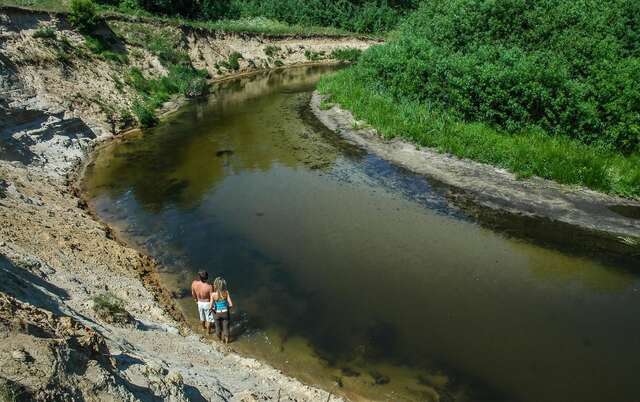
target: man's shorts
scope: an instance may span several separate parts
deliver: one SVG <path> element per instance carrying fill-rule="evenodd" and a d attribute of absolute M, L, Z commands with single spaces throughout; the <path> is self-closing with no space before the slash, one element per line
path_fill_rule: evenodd
<path fill-rule="evenodd" d="M 200 321 L 214 322 L 213 315 L 211 309 L 211 303 L 209 302 L 203 302 L 199 301 L 198 300 L 197 305 Z"/>

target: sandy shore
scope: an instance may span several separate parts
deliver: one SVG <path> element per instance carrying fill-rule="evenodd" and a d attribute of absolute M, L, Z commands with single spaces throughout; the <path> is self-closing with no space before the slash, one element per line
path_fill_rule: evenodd
<path fill-rule="evenodd" d="M 640 256 L 640 219 L 626 216 L 614 210 L 640 211 L 640 201 L 611 196 L 580 187 L 567 186 L 539 178 L 519 179 L 513 174 L 505 170 L 448 155 L 398 139 L 385 140 L 363 121 L 357 121 L 350 112 L 335 105 L 329 108 L 320 108 L 323 95 L 314 92 L 310 104 L 313 113 L 329 129 L 340 134 L 344 139 L 407 169 L 427 176 L 449 187 L 450 196 L 458 204 L 487 221 L 496 222 L 500 219 L 518 224 L 517 229 L 523 233 L 531 231 L 534 238 L 538 233 L 533 233 L 537 225 L 545 232 L 541 234 L 547 238 L 554 238 L 553 230 L 559 231 L 558 242 L 584 249 L 599 248 L 603 251 L 628 256 Z M 503 222 L 509 227 L 510 222 Z"/>

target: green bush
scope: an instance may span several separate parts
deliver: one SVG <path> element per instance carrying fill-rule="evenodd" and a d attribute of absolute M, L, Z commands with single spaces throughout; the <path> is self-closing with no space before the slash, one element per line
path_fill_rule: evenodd
<path fill-rule="evenodd" d="M 228 70 L 232 70 L 236 71 L 240 69 L 240 67 L 239 60 L 244 58 L 243 57 L 239 52 L 234 52 L 229 55 L 229 56 L 227 61 L 224 61 L 220 62 L 220 65 L 228 69 Z"/>
<path fill-rule="evenodd" d="M 49 27 L 43 26 L 36 30 L 33 35 L 34 38 L 51 39 L 57 39 L 56 31 L 51 27 Z"/>
<path fill-rule="evenodd" d="M 158 119 L 155 114 L 155 108 L 148 102 L 138 100 L 133 104 L 132 109 L 134 115 L 139 123 L 141 127 L 152 127 L 158 123 Z"/>
<path fill-rule="evenodd" d="M 406 12 L 415 8 L 419 1 L 413 0 L 396 1 L 384 0 L 368 0 L 364 1 L 352 0 L 234 0 L 232 7 L 234 13 L 243 17 L 256 17 L 260 16 L 274 19 L 292 24 L 297 24 L 309 26 L 331 26 L 357 32 L 373 33 L 387 31 L 395 27 Z"/>
<path fill-rule="evenodd" d="M 69 7 L 70 8 L 69 17 L 69 22 L 84 33 L 90 33 L 95 29 L 99 21 L 95 4 L 92 0 L 71 0 Z"/>
<path fill-rule="evenodd" d="M 355 62 L 359 59 L 361 54 L 362 54 L 362 50 L 355 48 L 340 48 L 332 51 L 331 58 L 334 59 L 349 62 Z"/>
<path fill-rule="evenodd" d="M 141 10 L 142 8 L 138 0 L 121 0 L 118 4 L 118 10 L 124 13 L 135 13 Z"/>
<path fill-rule="evenodd" d="M 261 17 L 281 21 L 295 25 L 333 27 L 359 32 L 370 33 L 383 32 L 392 29 L 409 10 L 414 10 L 419 0 L 258 0 L 140 0 L 139 4 L 146 10 L 155 13 L 167 15 L 178 15 L 183 17 L 210 20 L 210 21 Z M 108 2 L 113 0 L 101 0 Z"/>
<path fill-rule="evenodd" d="M 541 129 L 550 135 L 560 135 L 629 154 L 640 151 L 640 2 L 587 0 L 579 2 L 572 0 L 452 0 L 444 2 L 426 1 L 400 28 L 396 39 L 365 52 L 356 68 L 361 72 L 360 76 L 369 86 L 400 100 L 416 101 L 466 122 L 483 122 L 510 132 Z"/>
<path fill-rule="evenodd" d="M 305 50 L 304 54 L 306 59 L 310 61 L 317 61 L 322 59 L 325 53 L 324 51 L 317 52 L 315 51 L 309 50 Z"/>
<path fill-rule="evenodd" d="M 264 53 L 269 57 L 273 57 L 277 56 L 277 55 L 281 49 L 280 47 L 272 45 L 267 45 L 264 49 Z"/>
<path fill-rule="evenodd" d="M 126 82 L 138 92 L 140 99 L 133 104 L 132 111 L 142 127 L 148 127 L 154 126 L 159 121 L 155 115 L 155 110 L 170 99 L 173 94 L 181 94 L 188 97 L 192 97 L 204 95 L 208 91 L 207 72 L 203 70 L 196 70 L 191 65 L 179 64 L 168 66 L 168 75 L 155 79 L 147 79 L 138 68 L 130 68 Z"/>

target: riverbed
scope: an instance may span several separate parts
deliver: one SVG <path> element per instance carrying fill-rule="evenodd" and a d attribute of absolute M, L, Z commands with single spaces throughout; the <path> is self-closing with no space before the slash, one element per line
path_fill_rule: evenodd
<path fill-rule="evenodd" d="M 542 241 L 532 241 L 490 229 L 451 200 L 448 187 L 396 166 L 347 143 L 321 125 L 308 110 L 310 94 L 320 76 L 331 72 L 332 67 L 306 67 L 267 72 L 218 84 L 210 97 L 193 101 L 153 129 L 137 132 L 99 149 L 83 183 L 92 209 L 128 242 L 161 261 L 163 284 L 172 291 L 192 324 L 197 325 L 196 312 L 188 288 L 198 269 L 226 277 L 236 305 L 233 349 L 265 360 L 291 375 L 353 399 L 396 400 L 551 401 L 633 401 L 636 397 L 636 374 L 640 369 L 640 278 L 633 268 L 634 262 L 585 252 L 560 251 Z"/>

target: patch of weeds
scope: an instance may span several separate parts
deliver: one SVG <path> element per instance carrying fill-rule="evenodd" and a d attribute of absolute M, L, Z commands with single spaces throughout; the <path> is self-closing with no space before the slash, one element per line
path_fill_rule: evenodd
<path fill-rule="evenodd" d="M 196 70 L 190 65 L 171 65 L 166 76 L 155 79 L 146 78 L 138 68 L 130 68 L 126 82 L 138 92 L 140 99 L 134 103 L 132 110 L 140 124 L 144 127 L 149 127 L 155 125 L 158 121 L 155 115 L 155 110 L 171 98 L 171 95 L 180 93 L 185 96 L 191 97 L 203 95 L 207 92 L 208 88 L 207 78 L 208 74 L 205 70 Z"/>
<path fill-rule="evenodd" d="M 281 49 L 279 46 L 269 45 L 264 48 L 264 53 L 269 57 L 276 57 Z"/>
<path fill-rule="evenodd" d="M 280 60 L 276 60 L 275 59 L 274 64 L 276 67 L 280 67 L 284 65 L 284 63 Z"/>
<path fill-rule="evenodd" d="M 57 35 L 55 30 L 51 27 L 46 26 L 42 26 L 33 33 L 33 37 L 36 38 L 47 39 L 51 39 L 55 40 L 57 39 Z"/>
<path fill-rule="evenodd" d="M 128 63 L 128 56 L 124 53 L 111 51 L 112 47 L 108 40 L 100 36 L 85 35 L 85 43 L 91 52 L 95 54 L 101 58 L 105 60 L 109 60 L 117 63 L 124 64 Z"/>
<path fill-rule="evenodd" d="M 312 61 L 317 61 L 323 59 L 325 54 L 325 51 L 320 51 L 318 52 L 309 50 L 305 50 L 305 56 L 307 60 Z"/>
<path fill-rule="evenodd" d="M 182 49 L 181 43 L 182 39 L 181 33 L 175 30 L 168 28 L 162 28 L 150 26 L 146 24 L 121 23 L 115 22 L 110 26 L 116 34 L 130 44 L 146 49 L 153 54 L 158 57 L 161 63 L 166 66 L 173 64 L 189 63 L 190 60 L 187 54 Z"/>
<path fill-rule="evenodd" d="M 347 62 L 357 62 L 362 53 L 362 49 L 352 48 L 340 48 L 338 49 L 334 49 L 331 54 L 331 58 L 334 59 Z"/>
<path fill-rule="evenodd" d="M 109 292 L 105 292 L 93 298 L 93 310 L 100 319 L 108 323 L 125 324 L 132 322 L 134 320 L 125 308 L 125 302 L 121 299 Z"/>
<path fill-rule="evenodd" d="M 97 9 L 95 3 L 91 0 L 71 0 L 69 7 L 71 8 L 68 17 L 70 22 L 80 31 L 84 33 L 89 33 L 95 30 L 100 20 L 100 18 L 97 13 Z"/>
<path fill-rule="evenodd" d="M 133 114 L 135 115 L 137 120 L 142 127 L 152 127 L 158 123 L 158 119 L 155 114 L 155 110 L 149 102 L 142 101 L 140 100 L 136 100 L 132 107 Z"/>
<path fill-rule="evenodd" d="M 240 69 L 240 67 L 239 60 L 244 58 L 243 57 L 239 52 L 235 52 L 231 53 L 227 61 L 224 61 L 220 62 L 220 66 L 221 66 L 229 70 L 233 70 L 236 71 Z"/>

